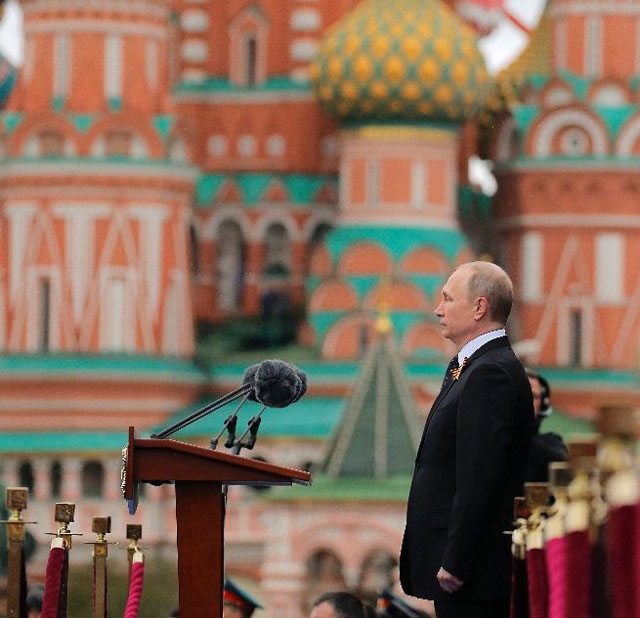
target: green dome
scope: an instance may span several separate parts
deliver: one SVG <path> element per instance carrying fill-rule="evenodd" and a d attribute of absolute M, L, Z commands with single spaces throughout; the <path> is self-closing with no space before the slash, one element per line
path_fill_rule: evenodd
<path fill-rule="evenodd" d="M 330 29 L 321 44 L 317 59 L 311 69 L 312 77 L 320 103 L 328 112 L 345 120 L 411 120 L 422 119 L 460 121 L 473 116 L 478 112 L 490 84 L 483 57 L 478 48 L 476 34 L 439 0 L 365 0 Z"/>

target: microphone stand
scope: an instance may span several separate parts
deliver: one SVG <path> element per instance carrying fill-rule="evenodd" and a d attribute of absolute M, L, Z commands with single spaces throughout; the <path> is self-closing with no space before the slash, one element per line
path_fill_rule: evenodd
<path fill-rule="evenodd" d="M 259 412 L 249 420 L 247 428 L 240 438 L 233 446 L 232 453 L 238 455 L 243 447 L 251 451 L 256 444 L 258 430 L 261 422 L 261 417 L 267 406 L 263 405 Z M 243 440 L 249 435 L 248 441 L 244 442 L 243 443 Z"/>
<path fill-rule="evenodd" d="M 153 434 L 149 437 L 161 439 L 168 437 L 177 431 L 204 417 L 212 412 L 217 410 L 227 404 L 243 396 L 247 396 L 254 387 L 249 384 L 244 384 L 231 392 L 223 396 L 193 413 L 185 418 L 157 433 Z"/>
<path fill-rule="evenodd" d="M 216 450 L 219 440 L 227 429 L 228 431 L 228 436 L 225 442 L 225 447 L 230 448 L 233 446 L 235 438 L 238 415 L 240 409 L 248 399 L 250 393 L 247 393 L 242 400 L 233 413 L 226 418 L 224 422 L 223 427 L 215 438 L 212 438 L 210 444 L 212 450 Z"/>

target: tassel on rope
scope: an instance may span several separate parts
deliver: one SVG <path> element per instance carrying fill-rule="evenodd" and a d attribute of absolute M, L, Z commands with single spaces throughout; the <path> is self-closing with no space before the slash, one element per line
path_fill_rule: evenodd
<path fill-rule="evenodd" d="M 144 560 L 142 552 L 136 550 L 133 556 L 131 567 L 129 593 L 127 603 L 124 614 L 124 618 L 137 618 L 143 586 L 144 572 Z"/>
<path fill-rule="evenodd" d="M 528 519 L 527 546 L 526 560 L 529 603 L 529 618 L 547 618 L 547 578 L 545 552 L 543 548 L 544 544 L 544 515 L 547 511 L 547 506 L 549 498 L 549 485 L 545 483 L 525 483 L 526 504 L 532 513 Z"/>
<path fill-rule="evenodd" d="M 61 589 L 63 584 L 65 564 L 67 557 L 67 551 L 65 542 L 61 537 L 57 537 L 52 540 L 46 568 L 43 607 L 39 618 L 59 618 L 61 595 Z"/>

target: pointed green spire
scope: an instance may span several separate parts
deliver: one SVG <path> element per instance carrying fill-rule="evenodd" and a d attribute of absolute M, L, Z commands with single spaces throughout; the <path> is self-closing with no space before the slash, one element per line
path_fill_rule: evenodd
<path fill-rule="evenodd" d="M 382 315 L 377 322 L 378 339 L 370 349 L 365 358 L 352 393 L 347 401 L 341 420 L 330 442 L 323 470 L 331 477 L 348 477 L 383 478 L 410 473 L 413 469 L 421 428 L 421 421 L 406 379 L 403 367 L 390 332 Z"/>

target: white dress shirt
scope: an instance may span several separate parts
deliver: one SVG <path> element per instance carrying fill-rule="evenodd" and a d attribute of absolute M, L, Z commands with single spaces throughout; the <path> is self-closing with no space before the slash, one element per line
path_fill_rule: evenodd
<path fill-rule="evenodd" d="M 504 328 L 493 330 L 482 334 L 476 337 L 465 344 L 458 353 L 458 363 L 460 367 L 462 365 L 463 359 L 468 358 L 476 351 L 485 344 L 492 340 L 506 336 L 506 332 Z"/>

